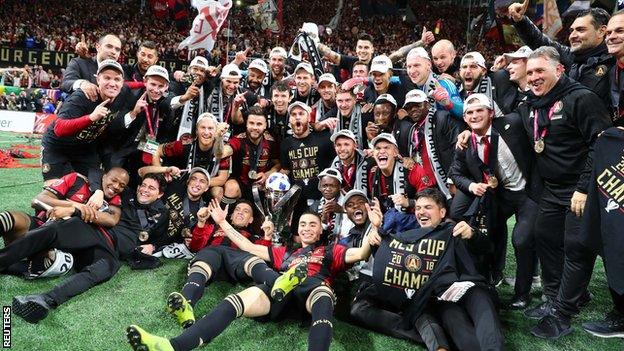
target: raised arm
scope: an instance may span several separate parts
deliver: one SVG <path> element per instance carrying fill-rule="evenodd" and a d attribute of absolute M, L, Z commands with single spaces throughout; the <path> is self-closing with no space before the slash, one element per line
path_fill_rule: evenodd
<path fill-rule="evenodd" d="M 430 31 L 427 31 L 426 27 L 423 26 L 422 34 L 421 35 L 421 39 L 413 43 L 404 46 L 390 54 L 389 57 L 392 62 L 395 63 L 406 57 L 410 50 L 417 47 L 423 47 L 428 45 L 435 40 L 434 34 Z"/>
<path fill-rule="evenodd" d="M 227 205 L 225 209 L 220 209 L 219 202 L 213 199 L 208 210 L 215 223 L 220 226 L 226 236 L 237 246 L 242 250 L 250 253 L 266 261 L 270 261 L 269 248 L 265 246 L 254 244 L 229 224 L 226 219 L 228 209 Z"/>
<path fill-rule="evenodd" d="M 369 258 L 371 254 L 371 246 L 369 240 L 369 236 L 378 236 L 378 229 L 381 225 L 383 216 L 379 202 L 376 198 L 373 201 L 373 207 L 366 203 L 366 207 L 371 224 L 362 241 L 361 247 L 357 248 L 350 248 L 346 251 L 345 262 L 348 264 L 352 264 Z"/>

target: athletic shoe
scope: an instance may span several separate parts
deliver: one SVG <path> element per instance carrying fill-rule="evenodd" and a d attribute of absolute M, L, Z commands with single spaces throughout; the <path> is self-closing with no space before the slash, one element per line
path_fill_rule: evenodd
<path fill-rule="evenodd" d="M 194 324 L 195 320 L 194 312 L 192 307 L 183 295 L 177 292 L 173 292 L 168 296 L 167 301 L 167 309 L 169 313 L 175 316 L 180 326 L 187 328 Z"/>
<path fill-rule="evenodd" d="M 580 309 L 586 306 L 593 300 L 594 296 L 591 292 L 587 291 L 582 295 L 578 302 L 578 308 Z"/>
<path fill-rule="evenodd" d="M 13 312 L 17 315 L 21 317 L 26 321 L 30 323 L 36 323 L 46 317 L 50 309 L 51 309 L 50 302 L 46 299 L 44 295 L 40 294 L 39 295 L 17 296 L 13 298 L 12 305 Z"/>
<path fill-rule="evenodd" d="M 150 334 L 141 328 L 135 325 L 132 325 L 127 328 L 126 333 L 127 341 L 135 351 L 175 351 L 168 339 L 157 336 Z"/>
<path fill-rule="evenodd" d="M 540 320 L 551 313 L 552 306 L 550 301 L 546 301 L 535 307 L 530 309 L 525 310 L 524 313 L 525 317 L 532 319 L 538 319 Z"/>
<path fill-rule="evenodd" d="M 277 301 L 282 301 L 289 292 L 293 290 L 296 286 L 300 285 L 306 279 L 308 270 L 307 263 L 307 259 L 303 259 L 302 261 L 285 272 L 278 278 L 276 280 L 272 288 L 271 293 L 271 297 Z"/>
<path fill-rule="evenodd" d="M 624 338 L 624 315 L 618 311 L 612 310 L 606 316 L 604 320 L 589 322 L 582 324 L 583 329 L 593 335 L 604 338 L 613 338 L 615 337 Z"/>
<path fill-rule="evenodd" d="M 573 330 L 570 323 L 570 319 L 559 314 L 555 312 L 548 315 L 541 319 L 537 325 L 531 329 L 531 334 L 537 337 L 550 340 L 555 340 L 561 337 L 571 333 Z"/>

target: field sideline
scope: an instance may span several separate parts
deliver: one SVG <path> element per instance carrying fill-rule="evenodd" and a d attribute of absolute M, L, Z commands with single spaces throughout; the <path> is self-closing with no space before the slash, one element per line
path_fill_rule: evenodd
<path fill-rule="evenodd" d="M 135 323 L 158 335 L 172 337 L 178 334 L 181 330 L 165 310 L 165 298 L 169 293 L 180 289 L 185 280 L 186 262 L 166 260 L 161 268 L 151 271 L 132 271 L 125 265 L 110 281 L 76 297 L 52 312 L 48 317 L 36 325 L 28 324 L 14 315 L 11 321 L 12 329 L 12 350 L 32 351 L 37 350 L 75 350 L 79 351 L 96 350 L 131 350 L 125 341 L 125 326 Z M 518 312 L 502 311 L 501 316 L 508 350 L 597 350 L 620 351 L 624 349 L 624 342 L 620 339 L 602 339 L 593 337 L 581 329 L 580 322 L 601 318 L 611 307 L 602 262 L 598 260 L 590 286 L 595 298 L 575 321 L 573 334 L 555 342 L 542 341 L 527 334 L 534 322 L 526 319 Z M 234 322 L 226 331 L 202 350 L 305 350 L 307 342 L 307 328 L 294 321 L 275 323 L 261 323 L 244 318 Z M 39 168 L 26 169 L 0 169 L 0 210 L 19 209 L 29 212 L 30 199 L 40 191 L 41 177 Z M 331 350 L 388 350 L 421 349 L 407 342 L 391 338 L 353 326 L 339 319 L 334 325 L 334 337 Z M 0 276 L 0 305 L 10 305 L 13 296 L 43 292 L 51 288 L 59 279 L 31 281 L 26 281 L 16 277 Z M 235 286 L 218 281 L 207 289 L 203 298 L 196 307 L 196 315 L 201 316 L 206 313 L 228 294 L 241 290 L 243 286 Z M 0 148 L 5 148 L 15 143 L 28 143 L 23 137 L 0 131 Z M 506 276 L 513 276 L 513 251 L 509 249 Z M 500 290 L 501 300 L 506 301 L 511 297 L 512 288 L 505 285 Z M 537 303 L 540 292 L 535 292 L 533 305 Z"/>

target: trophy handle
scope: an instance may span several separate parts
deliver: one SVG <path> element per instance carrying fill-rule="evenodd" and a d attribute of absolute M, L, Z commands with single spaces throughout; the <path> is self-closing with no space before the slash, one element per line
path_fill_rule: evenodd
<path fill-rule="evenodd" d="M 258 185 L 253 185 L 252 188 L 252 193 L 254 201 L 255 207 L 259 210 L 263 217 L 267 217 L 267 214 L 265 212 L 265 208 L 263 204 L 260 196 L 259 189 Z M 268 217 L 270 217 L 270 213 L 269 211 L 269 215 Z"/>

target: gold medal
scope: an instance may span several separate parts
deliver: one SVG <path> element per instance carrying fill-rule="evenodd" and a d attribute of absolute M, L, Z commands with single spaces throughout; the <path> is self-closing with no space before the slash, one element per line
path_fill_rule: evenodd
<path fill-rule="evenodd" d="M 248 177 L 252 180 L 256 180 L 257 178 L 257 172 L 254 170 L 250 170 L 248 173 Z"/>
<path fill-rule="evenodd" d="M 146 242 L 149 238 L 149 233 L 146 231 L 142 231 L 140 232 L 138 237 L 140 242 Z"/>
<path fill-rule="evenodd" d="M 536 140 L 534 146 L 534 147 L 536 153 L 541 153 L 543 152 L 545 148 L 545 144 L 543 138 L 539 138 L 541 139 Z"/>
<path fill-rule="evenodd" d="M 488 181 L 488 186 L 492 188 L 496 188 L 497 187 L 499 183 L 497 178 L 495 178 L 497 177 L 493 175 L 489 177 L 487 183 Z"/>

